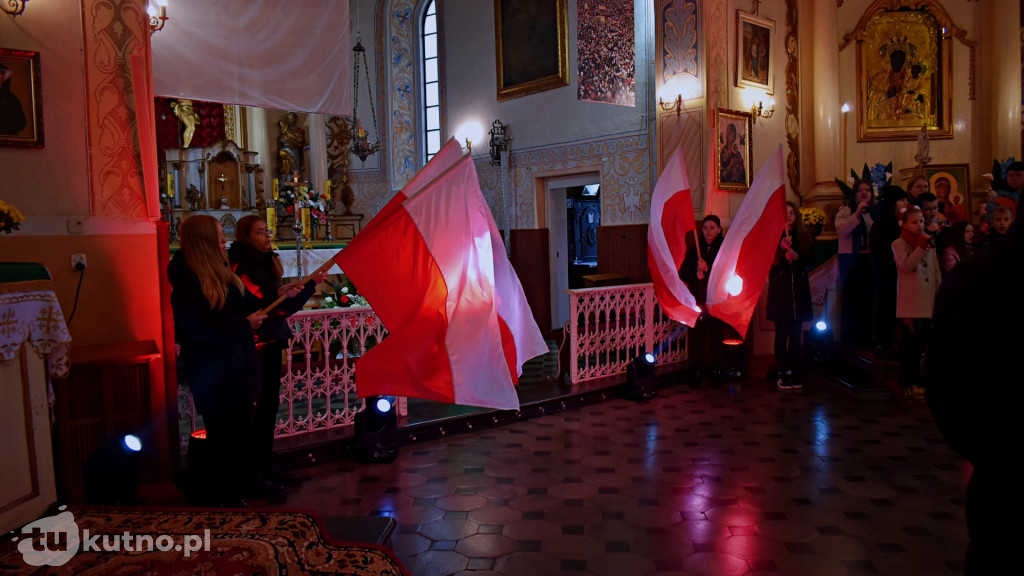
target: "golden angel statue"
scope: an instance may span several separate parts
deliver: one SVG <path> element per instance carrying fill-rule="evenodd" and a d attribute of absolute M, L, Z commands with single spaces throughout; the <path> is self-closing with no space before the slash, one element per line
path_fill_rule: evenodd
<path fill-rule="evenodd" d="M 175 115 L 185 126 L 183 141 L 185 149 L 189 147 L 194 134 L 196 124 L 200 123 L 200 118 L 194 110 L 192 101 L 187 99 L 181 99 L 171 103 L 171 107 Z"/>

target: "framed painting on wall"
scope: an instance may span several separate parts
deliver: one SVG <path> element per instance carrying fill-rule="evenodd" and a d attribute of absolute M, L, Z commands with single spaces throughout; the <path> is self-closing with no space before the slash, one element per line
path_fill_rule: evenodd
<path fill-rule="evenodd" d="M 717 181 L 719 190 L 745 191 L 749 189 L 753 170 L 751 137 L 752 129 L 752 117 L 750 113 L 719 108 L 716 112 L 715 128 L 717 147 Z"/>
<path fill-rule="evenodd" d="M 40 52 L 0 48 L 0 146 L 44 147 L 41 83 L 40 74 Z"/>
<path fill-rule="evenodd" d="M 749 87 L 764 90 L 768 95 L 773 94 L 772 81 L 774 72 L 772 63 L 773 59 L 772 44 L 775 34 L 775 24 L 772 20 L 763 19 L 742 11 L 737 11 L 737 28 L 736 32 L 737 44 L 736 73 L 736 86 L 741 87 Z"/>
<path fill-rule="evenodd" d="M 567 0 L 494 0 L 496 49 L 497 100 L 501 101 L 569 85 L 568 67 Z"/>
<path fill-rule="evenodd" d="M 943 33 L 943 27 L 933 14 L 924 10 L 879 11 L 868 20 L 858 41 L 857 57 L 858 97 L 858 141 L 916 140 L 922 126 L 926 128 L 929 138 L 952 138 L 951 110 L 951 35 Z"/>
<path fill-rule="evenodd" d="M 953 223 L 964 221 L 971 222 L 975 213 L 980 207 L 975 204 L 979 201 L 971 197 L 970 191 L 969 164 L 952 164 L 938 165 L 925 165 L 925 175 L 929 181 L 929 189 L 938 199 L 940 212 Z"/>

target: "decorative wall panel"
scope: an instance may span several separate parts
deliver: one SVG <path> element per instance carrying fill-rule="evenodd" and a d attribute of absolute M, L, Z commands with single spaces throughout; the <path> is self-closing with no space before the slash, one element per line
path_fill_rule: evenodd
<path fill-rule="evenodd" d="M 379 135 L 389 153 L 390 179 L 393 190 L 398 190 L 411 179 L 418 169 L 415 159 L 416 142 L 415 97 L 413 90 L 415 83 L 413 59 L 416 53 L 414 46 L 417 22 L 414 16 L 415 3 L 410 0 L 392 0 L 387 7 L 388 19 L 386 29 L 387 49 L 386 54 L 389 93 L 384 110 L 389 111 L 382 120 L 385 127 L 384 134 Z"/>

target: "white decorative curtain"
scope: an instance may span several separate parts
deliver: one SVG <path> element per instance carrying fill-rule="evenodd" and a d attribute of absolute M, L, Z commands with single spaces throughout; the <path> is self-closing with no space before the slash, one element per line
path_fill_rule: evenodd
<path fill-rule="evenodd" d="M 164 28 L 152 36 L 154 95 L 175 98 L 184 98 L 266 108 L 318 113 L 351 117 L 352 113 L 352 47 L 348 2 L 325 2 L 321 0 L 217 0 L 172 0 L 167 8 L 169 19 Z"/>

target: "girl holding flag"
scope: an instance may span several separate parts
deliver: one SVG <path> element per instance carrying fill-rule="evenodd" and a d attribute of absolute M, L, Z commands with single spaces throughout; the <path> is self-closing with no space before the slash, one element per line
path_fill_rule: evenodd
<path fill-rule="evenodd" d="M 775 324 L 774 350 L 777 367 L 777 387 L 784 390 L 802 387 L 793 376 L 799 360 L 802 323 L 812 319 L 810 288 L 807 267 L 811 260 L 812 237 L 804 228 L 798 214 L 798 207 L 792 202 L 787 202 L 785 230 L 777 248 L 769 276 L 769 288 L 766 311 L 768 320 Z"/>
<path fill-rule="evenodd" d="M 721 344 L 725 334 L 726 325 L 706 312 L 706 302 L 708 282 L 710 271 L 724 239 L 720 218 L 715 215 L 706 215 L 701 223 L 701 232 L 694 231 L 695 244 L 689 244 L 680 270 L 680 277 L 687 285 L 694 297 L 698 306 L 703 310 L 695 326 L 689 330 L 690 349 L 693 353 L 690 363 L 693 368 L 694 379 L 693 386 L 700 387 L 703 376 L 710 373 L 716 384 L 722 360 Z"/>

